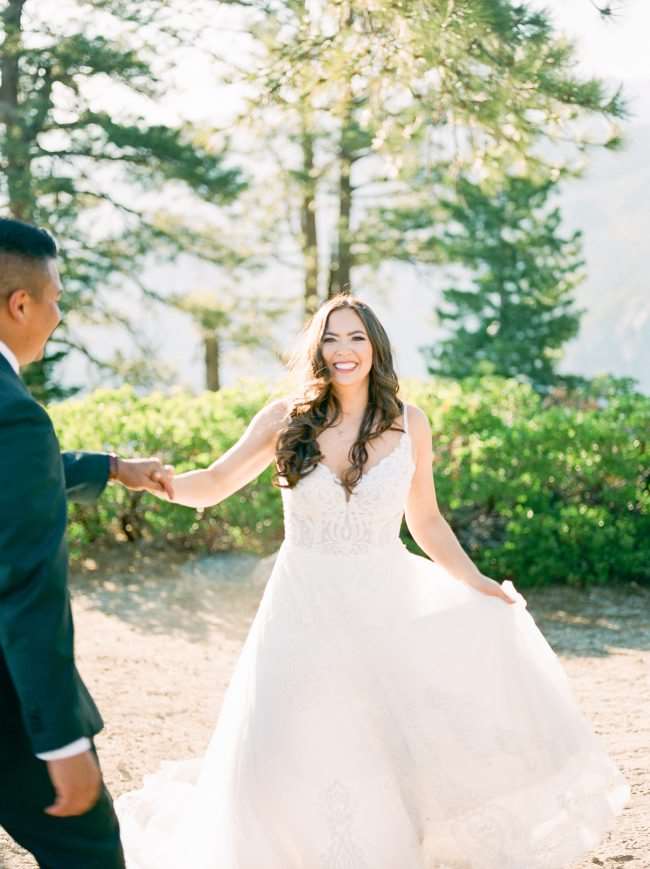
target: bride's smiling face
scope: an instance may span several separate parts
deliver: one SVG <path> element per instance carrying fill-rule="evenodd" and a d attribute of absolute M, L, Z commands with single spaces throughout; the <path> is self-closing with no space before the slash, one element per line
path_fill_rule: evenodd
<path fill-rule="evenodd" d="M 350 308 L 340 308 L 330 313 L 321 341 L 321 352 L 330 374 L 332 384 L 344 387 L 357 385 L 367 378 L 373 366 L 373 348 L 362 319 Z"/>

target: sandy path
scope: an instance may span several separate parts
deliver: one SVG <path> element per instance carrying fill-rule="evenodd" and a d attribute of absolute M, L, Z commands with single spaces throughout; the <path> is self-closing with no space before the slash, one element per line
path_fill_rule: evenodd
<path fill-rule="evenodd" d="M 180 563 L 146 555 L 130 565 L 116 563 L 114 554 L 110 561 L 74 577 L 78 657 L 81 669 L 108 723 L 97 741 L 106 779 L 114 796 L 141 784 L 143 775 L 156 769 L 161 761 L 199 754 L 210 736 L 223 692 L 256 607 L 270 564 L 248 556 L 228 555 Z M 632 869 L 650 869 L 650 590 L 627 589 L 581 593 L 565 588 L 526 593 L 530 611 L 567 669 L 580 703 L 632 786 L 633 798 L 614 831 L 592 855 L 573 869 L 626 866 Z M 0 832 L 0 868 L 5 869 L 31 869 L 35 863 Z"/>

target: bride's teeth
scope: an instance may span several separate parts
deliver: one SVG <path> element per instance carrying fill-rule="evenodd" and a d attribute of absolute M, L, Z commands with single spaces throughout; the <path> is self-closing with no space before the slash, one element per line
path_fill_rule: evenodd
<path fill-rule="evenodd" d="M 352 370 L 356 367 L 356 363 L 335 363 L 334 367 L 341 370 Z"/>

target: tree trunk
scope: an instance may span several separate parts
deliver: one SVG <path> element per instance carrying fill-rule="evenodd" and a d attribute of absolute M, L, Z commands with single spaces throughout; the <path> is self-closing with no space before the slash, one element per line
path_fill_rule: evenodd
<path fill-rule="evenodd" d="M 352 292 L 351 271 L 353 263 L 351 245 L 352 240 L 351 225 L 352 194 L 351 173 L 354 160 L 349 133 L 349 128 L 352 123 L 351 100 L 351 94 L 342 122 L 338 157 L 339 167 L 339 216 L 337 224 L 337 238 L 336 247 L 330 270 L 330 277 L 328 287 L 328 299 L 340 292 Z"/>
<path fill-rule="evenodd" d="M 314 136 L 308 125 L 307 117 L 303 117 L 302 141 L 303 167 L 303 192 L 301 208 L 302 243 L 305 268 L 304 301 L 305 316 L 311 316 L 318 306 L 318 241 L 316 217 L 316 183 L 314 173 Z"/>
<path fill-rule="evenodd" d="M 219 339 L 216 332 L 210 332 L 204 336 L 206 379 L 206 386 L 207 390 L 216 392 L 221 388 L 220 379 L 220 352 Z"/>
<path fill-rule="evenodd" d="M 26 0 L 9 0 L 2 14 L 2 21 L 5 37 L 0 48 L 0 67 L 2 79 L 0 87 L 0 119 L 5 125 L 5 137 L 0 149 L 3 153 L 8 189 L 10 214 L 15 218 L 27 221 L 34 221 L 35 203 L 31 180 L 31 149 L 25 125 L 25 119 L 21 116 L 19 90 L 19 62 L 22 49 L 22 13 Z"/>

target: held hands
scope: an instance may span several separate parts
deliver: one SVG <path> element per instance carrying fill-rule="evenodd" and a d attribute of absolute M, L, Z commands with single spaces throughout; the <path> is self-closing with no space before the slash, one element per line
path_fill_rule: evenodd
<path fill-rule="evenodd" d="M 115 479 L 127 488 L 136 491 L 147 491 L 173 501 L 174 494 L 172 482 L 174 474 L 173 466 L 163 464 L 159 458 L 137 459 L 119 459 L 117 461 L 117 473 Z"/>
<path fill-rule="evenodd" d="M 85 814 L 96 804 L 101 794 L 102 786 L 102 776 L 93 752 L 87 751 L 80 754 L 66 758 L 47 762 L 48 773 L 56 794 L 55 802 L 44 810 L 47 814 L 57 817 L 67 817 Z"/>

